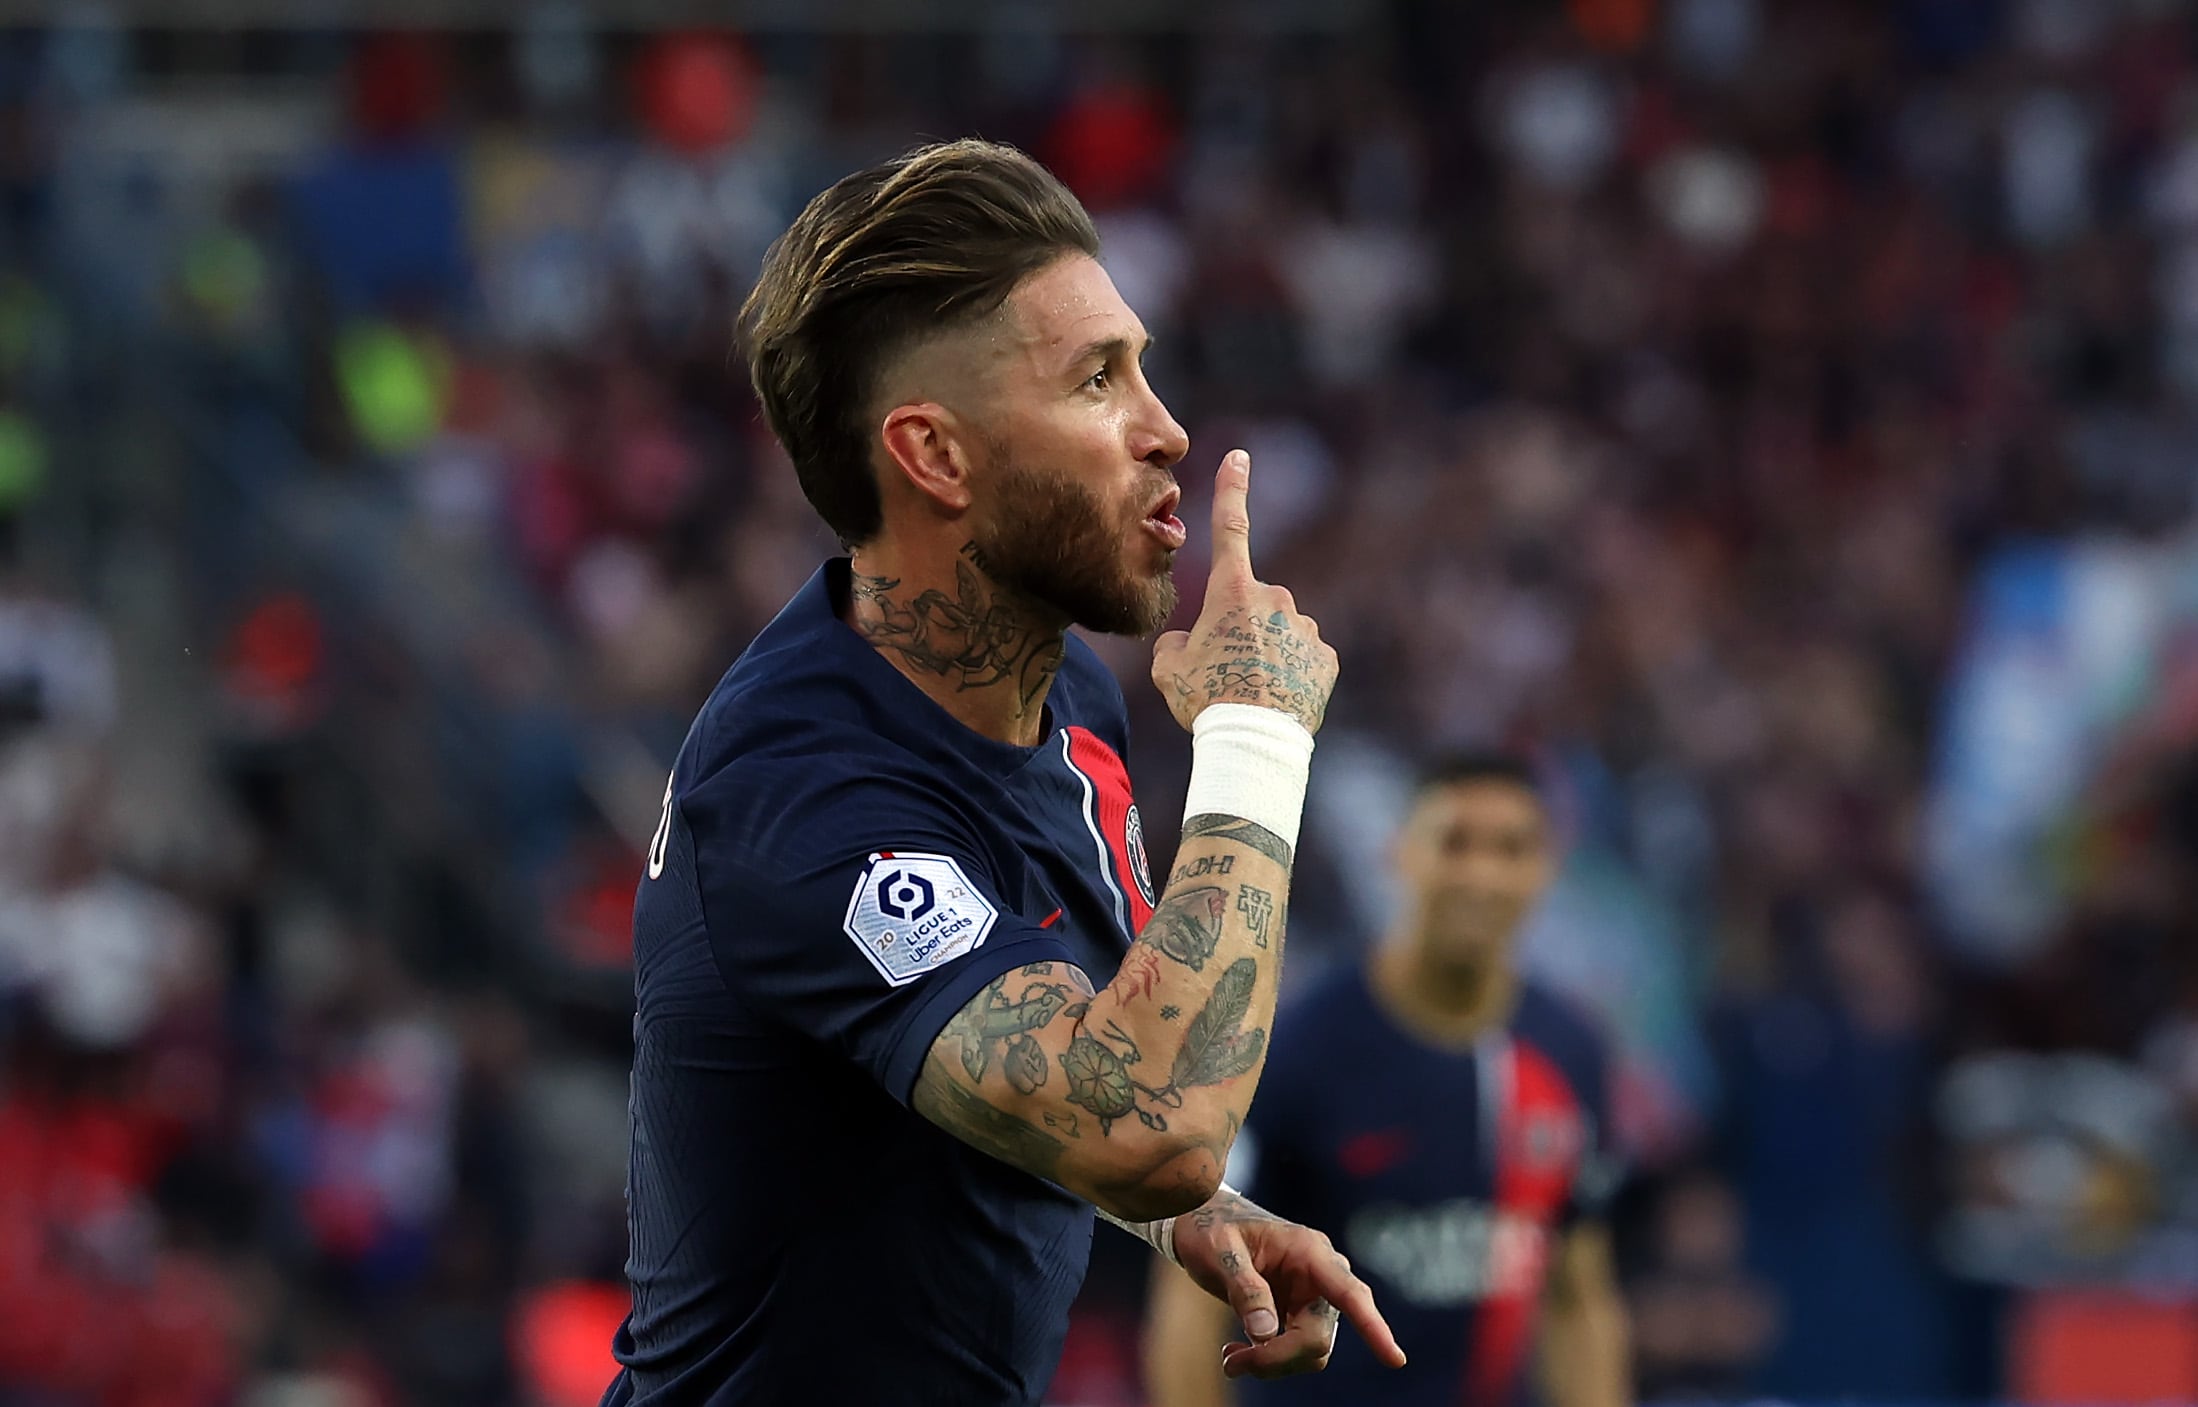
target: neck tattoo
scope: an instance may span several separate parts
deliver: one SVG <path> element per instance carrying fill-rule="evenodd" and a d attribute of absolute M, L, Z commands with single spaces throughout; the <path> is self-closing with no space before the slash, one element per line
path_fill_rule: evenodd
<path fill-rule="evenodd" d="M 965 544 L 956 562 L 954 594 L 933 587 L 910 593 L 900 579 L 855 572 L 852 581 L 852 627 L 875 647 L 891 651 L 914 668 L 951 682 L 958 692 L 1008 685 L 1013 687 L 1018 717 L 1044 695 L 1066 651 L 1064 628 L 1039 619 L 1031 606 L 996 586 L 984 571 L 980 549 L 974 542 Z"/>

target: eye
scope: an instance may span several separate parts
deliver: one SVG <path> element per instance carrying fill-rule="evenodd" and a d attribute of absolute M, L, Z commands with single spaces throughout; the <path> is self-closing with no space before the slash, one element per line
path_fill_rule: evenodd
<path fill-rule="evenodd" d="M 1110 374 L 1107 368 L 1101 367 L 1082 384 L 1085 388 L 1102 391 L 1107 388 L 1110 378 Z"/>

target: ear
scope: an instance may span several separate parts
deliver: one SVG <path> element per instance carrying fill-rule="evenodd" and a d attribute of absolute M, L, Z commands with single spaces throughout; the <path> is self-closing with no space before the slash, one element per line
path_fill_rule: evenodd
<path fill-rule="evenodd" d="M 889 470 L 933 504 L 954 516 L 966 511 L 972 502 L 970 472 L 973 467 L 958 418 L 947 408 L 935 402 L 900 404 L 887 412 L 880 428 Z"/>

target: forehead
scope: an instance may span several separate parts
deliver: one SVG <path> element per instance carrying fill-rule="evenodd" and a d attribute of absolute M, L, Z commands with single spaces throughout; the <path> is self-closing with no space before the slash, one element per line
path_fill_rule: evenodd
<path fill-rule="evenodd" d="M 1544 829 L 1545 809 L 1539 797 L 1528 787 L 1508 779 L 1488 778 L 1442 784 L 1428 788 L 1418 797 L 1411 814 L 1411 827 L 1424 833 L 1460 826 L 1540 833 Z"/>
<path fill-rule="evenodd" d="M 1006 302 L 1012 344 L 1026 356 L 1043 364 L 1059 363 L 1096 342 L 1119 338 L 1141 345 L 1146 331 L 1098 261 L 1078 251 L 1056 260 L 1018 284 Z"/>

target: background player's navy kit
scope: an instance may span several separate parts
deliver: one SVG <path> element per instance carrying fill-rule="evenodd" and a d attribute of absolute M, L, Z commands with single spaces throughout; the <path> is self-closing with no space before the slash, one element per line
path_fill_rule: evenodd
<path fill-rule="evenodd" d="M 636 1011 L 629 1200 L 633 1309 L 616 1347 L 625 1368 L 605 1404 L 878 1407 L 1014 1407 L 1037 1403 L 1056 1365 L 1069 1306 L 1085 1273 L 1094 1217 L 1088 1203 L 964 1145 L 905 1106 L 939 1029 L 995 977 L 1033 962 L 1073 962 L 1104 986 L 1153 907 L 1153 893 L 1124 763 L 1127 720 L 1118 685 L 1075 637 L 1048 696 L 1046 740 L 1028 749 L 979 736 L 936 705 L 839 619 L 851 576 L 844 558 L 824 566 L 728 671 L 695 721 L 677 762 L 635 910 Z"/>
<path fill-rule="evenodd" d="M 1444 1052 L 1406 1034 L 1377 1004 L 1362 967 L 1328 974 L 1279 1015 L 1267 1070 L 1246 1124 L 1255 1163 L 1244 1191 L 1276 1215 L 1327 1230 L 1369 1286 L 1412 1361 L 1403 1371 L 1382 1367 L 1355 1335 L 1341 1334 L 1325 1372 L 1238 1386 L 1245 1404 L 1338 1407 L 1506 1407 L 1529 1399 L 1532 1336 L 1540 1291 L 1559 1236 L 1581 1217 L 1597 1216 L 1615 1179 L 1607 1144 L 1608 1094 L 1605 1049 L 1592 1029 L 1556 997 L 1525 982 L 1509 1024 L 1470 1051 Z"/>

